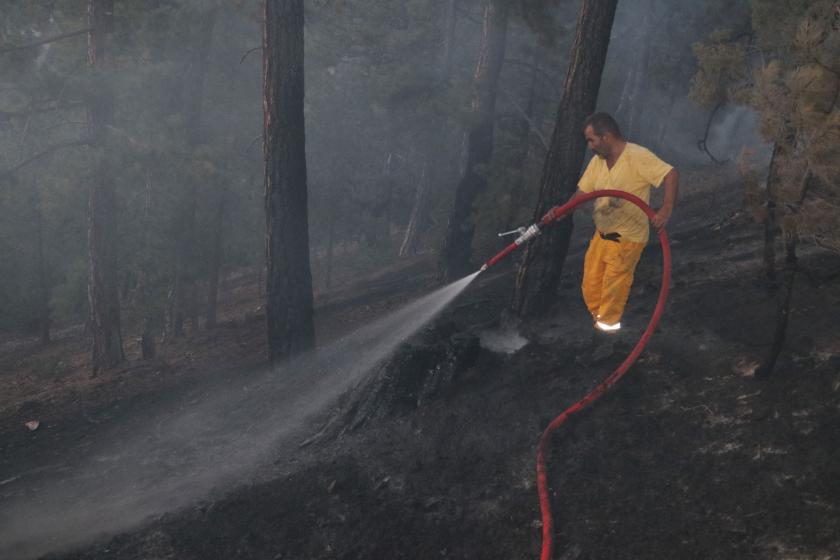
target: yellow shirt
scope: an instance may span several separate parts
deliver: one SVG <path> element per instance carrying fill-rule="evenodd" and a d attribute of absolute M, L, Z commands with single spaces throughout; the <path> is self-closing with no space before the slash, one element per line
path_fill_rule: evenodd
<path fill-rule="evenodd" d="M 648 204 L 650 197 L 650 186 L 658 187 L 673 167 L 661 160 L 647 148 L 628 142 L 611 169 L 607 167 L 606 160 L 596 155 L 590 161 L 579 182 L 578 187 L 584 193 L 607 189 L 621 190 L 636 195 Z M 596 198 L 593 215 L 596 227 L 603 233 L 619 232 L 624 240 L 646 243 L 649 237 L 649 220 L 643 211 L 630 201 L 608 197 Z"/>

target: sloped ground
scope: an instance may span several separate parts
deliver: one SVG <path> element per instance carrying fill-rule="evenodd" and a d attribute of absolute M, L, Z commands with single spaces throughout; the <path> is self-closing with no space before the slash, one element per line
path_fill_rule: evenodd
<path fill-rule="evenodd" d="M 840 258 L 804 251 L 788 340 L 775 377 L 761 382 L 752 377 L 755 363 L 766 351 L 774 325 L 775 302 L 759 280 L 760 230 L 738 211 L 736 190 L 722 191 L 714 201 L 689 175 L 674 232 L 674 286 L 663 322 L 642 358 L 610 393 L 561 429 L 553 439 L 548 462 L 557 530 L 557 559 L 742 559 L 840 559 L 840 329 L 835 318 L 840 296 Z M 453 376 L 450 383 L 418 407 L 408 404 L 335 439 L 321 439 L 269 464 L 241 486 L 190 508 L 149 521 L 144 527 L 53 558 L 192 559 L 532 558 L 538 555 L 540 531 L 534 476 L 534 450 L 542 429 L 559 412 L 597 384 L 623 359 L 648 318 L 658 287 L 658 250 L 649 248 L 639 268 L 624 333 L 607 339 L 590 334 L 578 291 L 579 265 L 570 264 L 557 307 L 546 317 L 519 327 L 531 343 L 512 355 L 479 350 Z M 478 280 L 438 322 L 458 327 L 432 329 L 426 336 L 479 336 L 495 322 L 510 290 L 511 272 L 502 270 Z M 382 311 L 363 297 L 351 305 L 336 305 L 347 325 L 358 312 L 364 321 Z M 377 295 L 395 306 L 401 299 L 387 290 Z M 3 473 L 14 463 L 6 443 Z"/>

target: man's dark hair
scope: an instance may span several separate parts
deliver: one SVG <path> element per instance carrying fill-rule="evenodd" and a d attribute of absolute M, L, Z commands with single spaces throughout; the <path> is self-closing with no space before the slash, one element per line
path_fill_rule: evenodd
<path fill-rule="evenodd" d="M 608 131 L 618 138 L 622 138 L 622 135 L 619 126 L 613 117 L 607 113 L 603 112 L 596 112 L 586 118 L 584 122 L 583 129 L 585 130 L 588 126 L 592 126 L 594 133 L 599 136 L 603 136 Z"/>

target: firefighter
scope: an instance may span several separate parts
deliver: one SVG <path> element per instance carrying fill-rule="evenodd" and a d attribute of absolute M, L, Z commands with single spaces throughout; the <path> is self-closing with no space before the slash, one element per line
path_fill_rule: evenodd
<path fill-rule="evenodd" d="M 595 328 L 605 332 L 615 332 L 621 328 L 621 319 L 633 281 L 634 271 L 649 237 L 649 222 L 644 212 L 630 201 L 607 197 L 596 198 L 593 214 L 596 230 L 585 255 L 582 291 L 584 300 L 592 316 Z M 583 132 L 589 148 L 594 154 L 579 181 L 577 195 L 607 189 L 614 189 L 632 193 L 649 204 L 651 186 L 657 188 L 664 185 L 664 201 L 653 220 L 653 226 L 657 231 L 667 224 L 672 214 L 677 197 L 679 176 L 676 169 L 659 158 L 645 147 L 629 142 L 623 137 L 616 121 L 608 114 L 598 112 L 585 119 Z"/>

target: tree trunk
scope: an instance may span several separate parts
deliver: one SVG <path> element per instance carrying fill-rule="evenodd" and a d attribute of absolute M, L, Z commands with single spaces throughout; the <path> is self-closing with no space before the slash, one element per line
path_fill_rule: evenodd
<path fill-rule="evenodd" d="M 772 374 L 786 338 L 791 304 L 795 280 L 798 269 L 796 250 L 798 235 L 795 217 L 789 221 L 791 225 L 784 230 L 785 252 L 784 277 L 784 289 L 778 297 L 778 308 L 777 319 L 773 342 L 767 357 L 756 371 L 756 377 L 765 378 Z M 790 210 L 793 215 L 797 214 L 803 205 L 810 186 L 816 180 L 809 169 L 805 170 L 801 182 L 798 199 Z M 774 161 L 780 165 L 785 161 L 776 150 L 780 149 L 777 145 L 774 149 Z"/>
<path fill-rule="evenodd" d="M 186 189 L 178 205 L 180 209 L 176 212 L 177 226 L 176 257 L 176 268 L 172 294 L 170 329 L 172 335 L 179 336 L 183 333 L 183 326 L 186 319 L 190 317 L 193 330 L 198 328 L 197 273 L 198 264 L 197 253 L 196 223 L 197 203 L 197 188 L 194 178 L 185 173 L 180 173 L 181 181 L 186 184 Z M 202 114 L 204 88 L 208 58 L 217 14 L 216 9 L 198 14 L 199 24 L 183 74 L 181 99 L 183 104 L 181 110 L 184 116 L 187 149 L 192 149 L 203 141 Z"/>
<path fill-rule="evenodd" d="M 444 37 L 443 50 L 444 48 L 442 71 L 441 73 L 442 81 L 448 82 L 450 78 L 453 60 L 455 37 L 457 22 L 457 6 L 458 0 L 448 0 L 447 5 L 447 12 L 445 18 L 446 29 Z"/>
<path fill-rule="evenodd" d="M 584 0 L 578 21 L 576 35 L 571 49 L 570 62 L 549 151 L 544 164 L 538 201 L 534 214 L 535 222 L 552 206 L 567 200 L 576 190 L 585 150 L 582 128 L 585 118 L 594 111 L 607 52 L 617 0 Z M 567 253 L 573 225 L 571 217 L 547 229 L 527 247 L 518 271 L 511 311 L 520 315 L 530 314 L 540 309 L 546 309 L 553 300 Z"/>
<path fill-rule="evenodd" d="M 217 321 L 217 312 L 218 292 L 221 264 L 224 217 L 226 201 L 226 193 L 223 187 L 219 187 L 217 206 L 212 227 L 212 237 L 210 259 L 208 274 L 208 291 L 205 317 L 205 328 L 210 329 L 215 328 Z"/>
<path fill-rule="evenodd" d="M 666 153 L 670 153 L 670 148 L 665 146 L 665 139 L 668 132 L 672 114 L 677 100 L 677 86 L 678 82 L 675 80 L 670 80 L 667 90 L 667 95 L 668 101 L 663 112 L 660 116 L 659 122 L 656 133 L 656 138 L 654 144 L 655 151 L 660 154 Z"/>
<path fill-rule="evenodd" d="M 492 154 L 497 85 L 505 53 L 508 16 L 508 0 L 487 0 L 485 10 L 481 52 L 474 79 L 474 92 L 472 106 L 474 121 L 468 132 L 467 161 L 463 175 L 456 189 L 455 198 L 447 227 L 446 236 L 440 262 L 441 277 L 448 281 L 459 278 L 470 271 L 470 255 L 474 228 L 470 216 L 475 198 L 487 185 L 486 173 Z"/>
<path fill-rule="evenodd" d="M 429 146 L 414 200 L 410 217 L 398 255 L 404 257 L 416 254 L 422 232 L 429 227 L 432 192 L 442 179 L 442 169 L 446 167 L 445 159 L 450 155 L 448 143 L 448 131 L 446 127 L 446 119 L 442 118 L 435 124 L 436 133 L 434 138 L 430 138 L 427 144 Z M 440 89 L 448 89 L 451 76 L 457 18 L 457 0 L 448 0 L 447 5 L 443 51 L 443 61 L 440 68 Z M 431 167 L 428 162 L 432 162 Z"/>
<path fill-rule="evenodd" d="M 778 307 L 776 323 L 773 340 L 769 353 L 765 360 L 756 371 L 755 375 L 759 378 L 769 377 L 773 372 L 786 338 L 790 310 L 796 274 L 798 269 L 796 251 L 797 235 L 795 230 L 785 232 L 785 255 L 784 278 L 784 289 L 778 298 Z"/>
<path fill-rule="evenodd" d="M 266 315 L 269 359 L 273 364 L 314 347 L 313 299 L 309 249 L 304 112 L 304 39 L 303 0 L 265 0 L 263 47 L 265 203 L 267 225 L 266 246 L 267 270 L 267 292 Z"/>
<path fill-rule="evenodd" d="M 50 310 L 50 289 L 49 274 L 44 253 L 44 241 L 43 237 L 44 229 L 40 190 L 36 184 L 33 188 L 33 207 L 35 212 L 36 226 L 36 270 L 38 286 L 38 325 L 41 342 L 45 344 L 50 342 L 51 315 Z"/>
<path fill-rule="evenodd" d="M 777 230 L 776 209 L 776 200 L 777 182 L 779 178 L 779 171 L 778 166 L 782 164 L 779 144 L 774 144 L 766 184 L 766 213 L 764 221 L 763 264 L 765 277 L 772 284 L 776 282 L 775 245 Z"/>
<path fill-rule="evenodd" d="M 329 197 L 328 223 L 327 226 L 327 251 L 326 258 L 325 287 L 328 291 L 332 286 L 334 248 L 334 240 L 335 220 L 338 213 L 337 207 L 338 201 L 332 194 L 332 186 L 330 186 Z"/>
<path fill-rule="evenodd" d="M 526 166 L 531 144 L 531 127 L 534 122 L 534 116 L 536 96 L 536 88 L 539 71 L 539 46 L 535 45 L 534 49 L 531 80 L 529 87 L 527 100 L 523 117 L 517 124 L 516 134 L 519 139 L 519 147 L 512 164 L 517 170 L 517 178 L 514 186 L 510 193 L 510 200 L 503 230 L 507 231 L 512 229 L 522 203 L 525 184 Z"/>
<path fill-rule="evenodd" d="M 149 241 L 150 221 L 152 210 L 152 183 L 151 172 L 147 170 L 146 174 L 144 207 L 142 221 L 142 231 L 140 269 L 138 275 L 138 284 L 137 289 L 143 321 L 141 337 L 141 351 L 143 360 L 153 359 L 156 355 L 156 335 L 161 323 L 159 303 L 154 301 L 150 271 L 154 265 Z"/>
<path fill-rule="evenodd" d="M 399 257 L 406 257 L 416 254 L 419 231 L 423 218 L 422 214 L 428 206 L 429 182 L 427 178 L 427 166 L 425 163 L 421 171 L 421 176 L 416 189 L 414 202 L 410 218 L 399 253 Z"/>
<path fill-rule="evenodd" d="M 116 214 L 115 188 L 108 163 L 105 130 L 113 123 L 114 105 L 113 93 L 104 81 L 89 98 L 87 124 L 91 142 L 99 156 L 98 167 L 91 181 L 88 203 L 88 237 L 89 263 L 88 294 L 91 330 L 93 336 L 92 351 L 92 376 L 96 375 L 105 369 L 115 366 L 124 360 L 121 331 L 119 301 L 117 287 Z M 88 34 L 88 65 L 96 71 L 105 66 L 113 34 L 113 0 L 89 0 L 88 7 L 89 24 L 92 29 Z"/>

